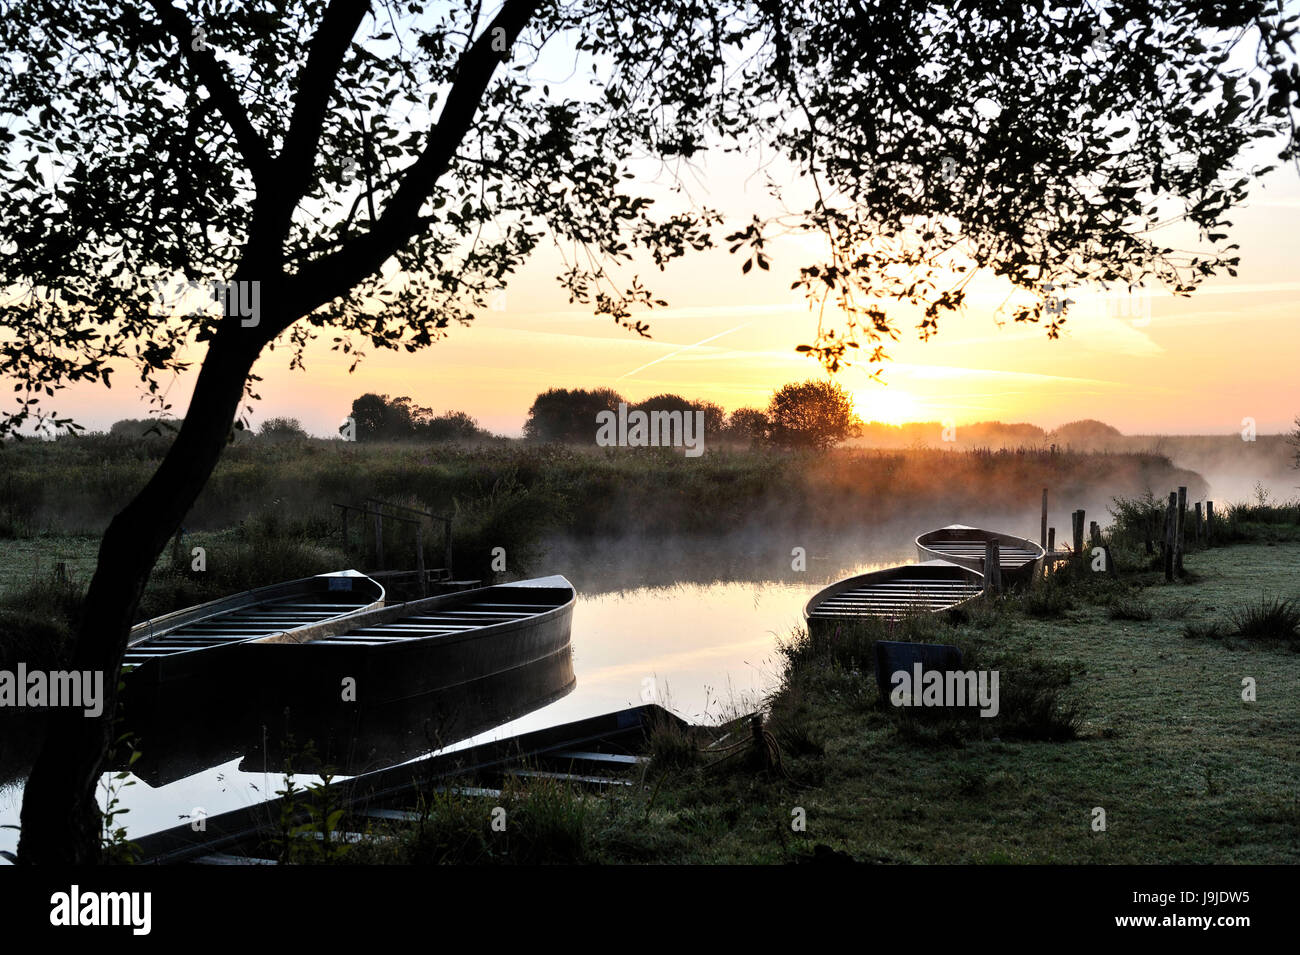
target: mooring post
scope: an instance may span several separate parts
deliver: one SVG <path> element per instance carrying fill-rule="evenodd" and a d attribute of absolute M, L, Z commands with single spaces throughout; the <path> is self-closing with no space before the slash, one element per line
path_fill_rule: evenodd
<path fill-rule="evenodd" d="M 1213 531 L 1213 501 L 1207 499 L 1206 503 L 1205 524 L 1205 542 L 1207 547 L 1212 545 Z"/>
<path fill-rule="evenodd" d="M 1092 521 L 1089 526 L 1089 535 L 1090 547 L 1094 548 L 1100 545 L 1101 541 L 1100 531 L 1098 522 Z"/>
<path fill-rule="evenodd" d="M 1166 510 L 1165 532 L 1163 562 L 1166 582 L 1172 582 L 1174 578 L 1175 560 L 1174 552 L 1175 548 L 1177 516 L 1177 492 L 1170 492 Z"/>
<path fill-rule="evenodd" d="M 767 747 L 763 721 L 761 714 L 755 714 L 750 718 L 751 740 L 756 758 L 765 769 L 770 767 L 770 754 Z"/>
<path fill-rule="evenodd" d="M 418 520 L 415 525 L 416 561 L 419 578 L 421 594 L 424 598 L 428 596 L 428 584 L 425 566 L 422 535 L 422 525 Z"/>
<path fill-rule="evenodd" d="M 1185 545 L 1185 529 L 1187 497 L 1187 487 L 1179 486 L 1177 490 L 1177 515 L 1175 541 L 1175 571 L 1180 577 L 1183 573 L 1183 560 Z"/>
<path fill-rule="evenodd" d="M 1042 494 L 1040 524 L 1040 546 L 1046 548 L 1048 539 L 1048 489 L 1043 487 Z"/>
<path fill-rule="evenodd" d="M 985 547 L 984 565 L 985 587 L 986 593 L 993 594 L 999 594 L 1002 590 L 1002 583 L 1000 569 L 1000 549 L 999 542 L 995 540 L 987 540 Z"/>
<path fill-rule="evenodd" d="M 1203 518 L 1202 503 L 1198 501 L 1194 506 L 1194 531 L 1193 538 L 1194 542 L 1198 547 L 1202 541 L 1203 526 L 1202 524 Z"/>
<path fill-rule="evenodd" d="M 1055 527 L 1050 527 L 1048 530 L 1047 541 L 1045 548 L 1048 555 L 1053 555 L 1055 552 L 1055 535 L 1056 531 Z"/>
<path fill-rule="evenodd" d="M 453 576 L 452 565 L 452 521 L 448 518 L 444 518 L 444 561 L 448 579 Z"/>
<path fill-rule="evenodd" d="M 1074 557 L 1076 561 L 1082 560 L 1085 510 L 1077 510 L 1072 513 L 1072 532 Z"/>

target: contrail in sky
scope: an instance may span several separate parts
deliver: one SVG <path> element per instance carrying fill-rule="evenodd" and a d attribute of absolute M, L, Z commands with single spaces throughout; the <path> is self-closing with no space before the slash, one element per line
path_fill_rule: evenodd
<path fill-rule="evenodd" d="M 683 347 L 669 354 L 665 355 L 646 363 L 639 367 L 620 376 L 618 380 L 631 376 L 651 366 L 679 355 L 691 349 L 710 342 L 748 326 L 753 323 L 747 322 L 692 344 Z"/>

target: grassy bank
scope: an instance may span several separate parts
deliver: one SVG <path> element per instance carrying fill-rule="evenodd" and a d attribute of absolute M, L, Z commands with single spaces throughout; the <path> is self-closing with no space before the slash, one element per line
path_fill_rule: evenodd
<path fill-rule="evenodd" d="M 654 758 L 628 791 L 600 796 L 571 791 L 552 782 L 508 788 L 496 801 L 436 794 L 422 804 L 423 824 L 385 829 L 394 839 L 350 848 L 345 858 L 359 862 L 647 862 L 772 863 L 817 858 L 903 863 L 1300 863 L 1300 753 L 1300 641 L 1283 633 L 1215 639 L 1196 636 L 1193 625 L 1236 619 L 1235 611 L 1267 598 L 1300 600 L 1300 543 L 1249 542 L 1188 555 L 1186 580 L 1167 585 L 1154 571 L 1131 570 L 1116 580 L 1086 573 L 1056 583 L 1061 599 L 1045 602 L 1036 594 L 1008 598 L 950 620 L 902 627 L 888 636 L 953 643 L 966 650 L 968 665 L 1001 669 L 1003 710 L 997 719 L 917 720 L 880 705 L 870 669 L 863 662 L 871 632 L 816 642 L 797 634 L 786 647 L 786 678 L 767 706 L 768 764 L 746 745 L 729 752 L 726 744 L 747 738 L 747 726 L 717 728 L 690 740 L 665 731 L 655 741 Z M 491 811 L 505 808 L 506 832 L 491 830 Z M 1244 678 L 1255 680 L 1257 701 L 1242 702 Z M 1105 809 L 1105 831 L 1094 830 L 1095 809 Z M 722 747 L 704 748 L 728 731 Z M 791 826 L 802 815 L 804 832 Z"/>

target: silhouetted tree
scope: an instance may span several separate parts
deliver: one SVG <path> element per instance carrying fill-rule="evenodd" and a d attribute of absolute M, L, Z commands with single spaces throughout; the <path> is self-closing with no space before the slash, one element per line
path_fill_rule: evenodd
<path fill-rule="evenodd" d="M 529 411 L 524 428 L 524 436 L 530 441 L 593 444 L 597 430 L 597 415 L 604 410 L 617 411 L 619 403 L 625 400 L 613 389 L 601 388 L 593 390 L 553 388 L 537 396 Z"/>
<path fill-rule="evenodd" d="M 116 673 L 149 571 L 209 478 L 254 389 L 253 364 L 275 343 L 287 348 L 295 367 L 317 329 L 354 357 L 357 344 L 416 351 L 480 309 L 541 243 L 573 253 L 558 276 L 572 299 L 640 334 L 648 330 L 636 311 L 663 303 L 626 268 L 635 251 L 656 265 L 713 245 L 719 214 L 687 205 L 662 214 L 628 168 L 647 155 L 673 170 L 713 148 L 780 154 L 794 167 L 779 223 L 759 217 L 727 236 L 745 271 L 770 268 L 765 242 L 774 229 L 822 232 L 830 255 L 801 269 L 796 283 L 848 327 L 821 326 L 809 351 L 834 370 L 860 337 L 875 345 L 897 333 L 878 301 L 900 300 L 921 305 L 923 336 L 962 301 L 971 268 L 988 267 L 1035 300 L 1014 317 L 1038 320 L 1050 287 L 1080 281 L 1134 282 L 1149 275 L 1181 292 L 1236 263 L 1223 225 L 1263 166 L 1241 173 L 1244 150 L 1275 134 L 1291 159 L 1298 143 L 1290 114 L 1300 78 L 1289 51 L 1296 28 L 1277 3 L 1168 0 L 1061 5 L 803 0 L 797 3 L 670 0 L 501 0 L 500 4 L 297 0 L 266 4 L 32 0 L 5 6 L 0 22 L 0 288 L 0 367 L 20 385 L 0 430 L 19 428 L 65 383 L 109 381 L 115 362 L 132 366 L 165 411 L 165 381 L 205 348 L 182 427 L 154 475 L 106 529 L 72 653 L 73 668 Z M 20 855 L 25 860 L 86 862 L 99 857 L 98 773 L 113 732 L 116 681 L 111 678 L 102 719 L 56 712 L 25 788 Z M 1197 228 L 1207 251 L 1181 255 L 1152 230 L 1164 214 Z M 209 301 L 197 308 L 154 283 L 197 282 Z M 574 61 L 580 92 L 551 83 L 555 57 Z"/>
<path fill-rule="evenodd" d="M 369 393 L 359 397 L 352 402 L 351 415 L 355 423 L 357 441 L 362 442 L 402 440 L 414 436 L 414 428 L 411 418 L 408 398 L 390 400 L 388 395 L 378 395 Z"/>
<path fill-rule="evenodd" d="M 490 437 L 489 433 L 480 427 L 475 419 L 465 412 L 448 412 L 442 415 L 429 419 L 421 425 L 420 434 L 429 440 L 437 442 L 468 441 Z"/>
<path fill-rule="evenodd" d="M 730 414 L 726 427 L 726 434 L 729 439 L 754 445 L 763 443 L 767 438 L 769 423 L 766 413 L 762 410 L 751 408 L 740 408 Z"/>
<path fill-rule="evenodd" d="M 297 419 L 285 417 L 275 417 L 265 420 L 258 432 L 258 438 L 275 442 L 301 440 L 309 437 Z"/>
<path fill-rule="evenodd" d="M 837 383 L 821 380 L 810 380 L 799 384 L 787 384 L 773 394 L 767 413 L 770 440 L 779 447 L 825 450 L 856 434 L 860 423 L 854 414 L 852 398 Z"/>

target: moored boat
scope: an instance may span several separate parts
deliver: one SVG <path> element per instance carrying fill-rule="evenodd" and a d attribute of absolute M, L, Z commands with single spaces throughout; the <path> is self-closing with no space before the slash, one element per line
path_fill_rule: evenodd
<path fill-rule="evenodd" d="M 982 573 L 984 569 L 985 547 L 990 540 L 999 544 L 999 562 L 1003 584 L 1019 584 L 1029 582 L 1044 556 L 1044 548 L 1034 541 L 1007 534 L 959 524 L 953 524 L 918 536 L 915 541 L 919 559 L 925 561 L 936 559 L 950 562 Z"/>
<path fill-rule="evenodd" d="M 314 707 L 387 704 L 483 679 L 557 655 L 568 655 L 576 592 L 568 580 L 558 575 L 442 595 L 374 610 L 241 644 L 230 660 L 241 680 L 256 682 L 263 703 Z"/>
<path fill-rule="evenodd" d="M 352 569 L 262 587 L 143 621 L 132 628 L 123 665 L 133 682 L 163 682 L 170 676 L 186 675 L 215 657 L 214 652 L 242 643 L 342 619 L 349 615 L 381 608 L 385 599 L 385 588 L 370 578 Z"/>
<path fill-rule="evenodd" d="M 806 605 L 804 615 L 810 627 L 875 617 L 894 619 L 910 614 L 939 612 L 955 608 L 979 595 L 983 588 L 983 579 L 980 573 L 947 561 L 933 560 L 920 563 L 896 566 L 847 578 L 830 585 L 813 596 Z"/>

